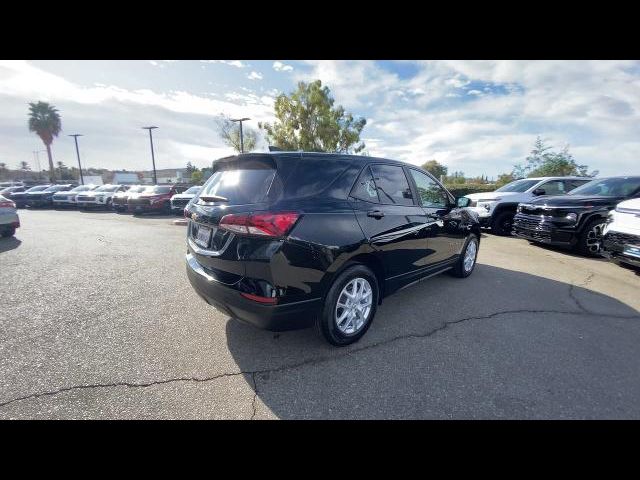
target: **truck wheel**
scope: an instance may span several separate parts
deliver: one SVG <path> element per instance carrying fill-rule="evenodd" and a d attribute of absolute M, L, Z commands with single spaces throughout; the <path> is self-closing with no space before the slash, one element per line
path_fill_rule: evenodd
<path fill-rule="evenodd" d="M 581 254 L 587 256 L 595 257 L 599 256 L 602 249 L 602 241 L 603 231 L 606 221 L 604 218 L 596 218 L 588 222 L 583 229 L 579 237 L 576 247 L 577 251 Z"/>
<path fill-rule="evenodd" d="M 511 235 L 515 213 L 510 211 L 503 211 L 496 216 L 491 225 L 492 232 L 497 235 L 502 236 L 506 236 Z"/>

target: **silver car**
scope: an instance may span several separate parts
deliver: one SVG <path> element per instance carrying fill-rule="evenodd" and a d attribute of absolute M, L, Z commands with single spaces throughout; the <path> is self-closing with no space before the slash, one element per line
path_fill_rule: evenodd
<path fill-rule="evenodd" d="M 15 203 L 5 197 L 0 195 L 0 234 L 4 237 L 12 237 L 15 233 L 16 229 L 20 227 L 19 216 L 18 216 Z"/>

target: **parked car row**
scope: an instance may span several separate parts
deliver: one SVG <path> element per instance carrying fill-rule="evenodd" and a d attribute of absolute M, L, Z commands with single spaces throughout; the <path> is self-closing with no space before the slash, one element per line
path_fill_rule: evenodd
<path fill-rule="evenodd" d="M 15 208 L 60 207 L 77 207 L 81 209 L 100 209 L 115 210 L 121 212 L 127 211 L 136 214 L 149 212 L 170 213 L 182 213 L 189 200 L 198 192 L 201 187 L 181 184 L 153 185 L 78 185 L 70 184 L 53 184 L 37 185 L 30 188 L 24 186 L 14 185 L 0 190 L 0 195 L 4 195 L 8 201 L 13 201 Z"/>
<path fill-rule="evenodd" d="M 640 266 L 640 176 L 621 176 L 598 179 L 587 179 L 583 177 L 555 177 L 523 179 L 512 182 L 493 192 L 468 195 L 484 226 L 489 227 L 498 235 L 514 235 L 533 242 L 570 248 L 586 256 L 604 256 L 614 261 Z"/>

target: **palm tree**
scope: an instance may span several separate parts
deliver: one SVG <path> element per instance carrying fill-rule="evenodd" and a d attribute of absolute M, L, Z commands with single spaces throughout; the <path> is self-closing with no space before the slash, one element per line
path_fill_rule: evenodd
<path fill-rule="evenodd" d="M 51 182 L 55 181 L 55 173 L 51 150 L 51 144 L 55 136 L 56 138 L 62 129 L 60 116 L 57 109 L 51 105 L 45 102 L 40 101 L 36 103 L 29 103 L 29 119 L 28 124 L 30 132 L 35 132 L 42 140 L 46 147 L 49 163 L 49 174 Z"/>

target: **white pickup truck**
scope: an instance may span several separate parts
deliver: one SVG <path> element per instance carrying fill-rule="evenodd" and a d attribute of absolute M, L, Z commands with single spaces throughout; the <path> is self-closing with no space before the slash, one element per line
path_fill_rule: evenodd
<path fill-rule="evenodd" d="M 542 177 L 521 179 L 509 183 L 492 192 L 477 193 L 466 195 L 471 201 L 470 207 L 478 214 L 481 226 L 491 228 L 492 232 L 498 235 L 510 235 L 516 210 L 519 203 L 527 203 L 537 196 L 546 195 L 562 195 L 592 180 L 590 177 L 570 177 Z"/>

